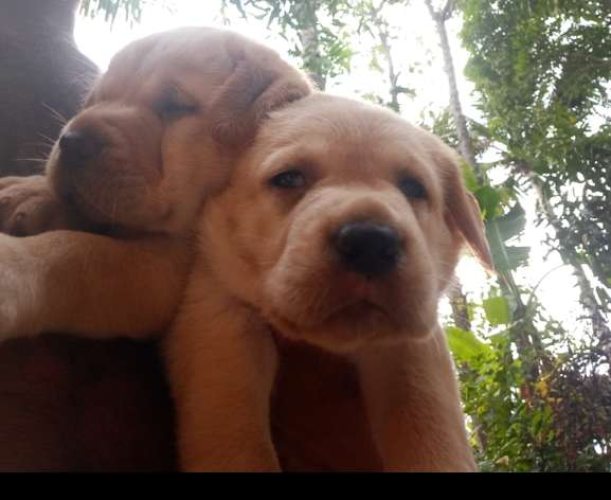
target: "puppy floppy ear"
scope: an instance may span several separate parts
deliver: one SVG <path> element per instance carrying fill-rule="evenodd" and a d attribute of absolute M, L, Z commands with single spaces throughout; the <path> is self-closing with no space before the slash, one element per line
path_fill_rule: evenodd
<path fill-rule="evenodd" d="M 478 202 L 474 196 L 467 190 L 462 179 L 456 158 L 449 159 L 445 158 L 446 169 L 445 190 L 446 219 L 451 227 L 455 228 L 461 234 L 482 264 L 489 270 L 494 270 L 494 264 L 489 245 L 485 235 L 485 228 Z"/>
<path fill-rule="evenodd" d="M 237 53 L 235 69 L 213 100 L 209 114 L 214 117 L 211 133 L 218 142 L 230 146 L 238 147 L 252 140 L 260 124 L 270 112 L 311 93 L 313 87 L 302 73 L 285 62 L 274 52 L 261 46 L 257 51 L 242 51 Z"/>

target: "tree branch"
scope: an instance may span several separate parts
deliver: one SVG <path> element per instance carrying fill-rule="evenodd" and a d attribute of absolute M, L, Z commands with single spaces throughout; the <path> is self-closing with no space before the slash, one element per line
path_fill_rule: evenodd
<path fill-rule="evenodd" d="M 443 17 L 444 21 L 448 20 L 452 15 L 454 11 L 455 5 L 455 0 L 448 0 L 445 5 L 441 14 L 442 18 Z"/>

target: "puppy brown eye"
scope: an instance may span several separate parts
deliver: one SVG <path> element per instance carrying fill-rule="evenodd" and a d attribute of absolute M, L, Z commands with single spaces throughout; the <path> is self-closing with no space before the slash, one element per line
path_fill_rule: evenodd
<path fill-rule="evenodd" d="M 293 189 L 302 188 L 306 186 L 307 182 L 305 175 L 300 171 L 296 169 L 292 169 L 287 171 L 282 172 L 272 177 L 269 181 L 270 185 L 278 188 L 287 189 Z"/>
<path fill-rule="evenodd" d="M 418 181 L 412 178 L 408 177 L 403 177 L 399 182 L 399 188 L 406 198 L 411 199 L 427 199 L 427 193 L 423 185 Z"/>

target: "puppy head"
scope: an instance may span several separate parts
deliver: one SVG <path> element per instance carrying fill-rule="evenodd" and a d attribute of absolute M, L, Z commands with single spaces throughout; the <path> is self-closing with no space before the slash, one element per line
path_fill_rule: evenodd
<path fill-rule="evenodd" d="M 277 330 L 288 337 L 339 351 L 354 348 L 365 342 L 424 337 L 435 327 L 439 297 L 451 278 L 464 242 L 469 243 L 486 265 L 492 266 L 477 205 L 464 188 L 453 152 L 433 135 L 412 126 L 385 109 L 345 99 L 315 94 L 276 112 L 263 126 L 254 147 L 237 168 L 228 188 L 207 204 L 202 225 L 204 252 L 210 260 L 209 267 L 238 298 L 256 307 Z"/>
<path fill-rule="evenodd" d="M 48 168 L 52 184 L 59 196 L 70 202 L 94 223 L 117 226 L 142 231 L 180 232 L 189 226 L 204 197 L 220 187 L 229 176 L 229 166 L 248 145 L 260 121 L 269 111 L 309 93 L 310 87 L 302 75 L 283 61 L 274 51 L 231 32 L 207 28 L 185 28 L 151 36 L 133 43 L 117 54 L 86 102 L 84 108 L 65 128 L 50 157 Z"/>

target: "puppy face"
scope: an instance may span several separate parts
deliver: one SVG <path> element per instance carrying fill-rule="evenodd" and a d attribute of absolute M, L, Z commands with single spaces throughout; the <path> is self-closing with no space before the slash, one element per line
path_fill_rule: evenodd
<path fill-rule="evenodd" d="M 211 260 L 210 269 L 219 271 L 218 278 L 240 298 L 260 310 L 267 320 L 284 335 L 338 351 L 354 348 L 365 342 L 424 337 L 436 324 L 438 299 L 451 277 L 465 237 L 489 266 L 490 258 L 477 208 L 463 187 L 453 153 L 436 138 L 381 108 L 336 97 L 313 95 L 273 115 L 258 137 L 253 152 L 238 166 L 229 188 L 207 206 L 203 230 L 206 251 Z"/>
<path fill-rule="evenodd" d="M 229 174 L 229 165 L 250 141 L 260 119 L 271 109 L 307 94 L 310 88 L 301 74 L 282 61 L 272 50 L 230 32 L 207 28 L 187 28 L 151 36 L 133 43 L 119 53 L 88 99 L 83 110 L 65 128 L 50 157 L 48 169 L 54 190 L 93 222 L 145 231 L 180 232 L 188 226 L 205 196 L 221 186 Z"/>

